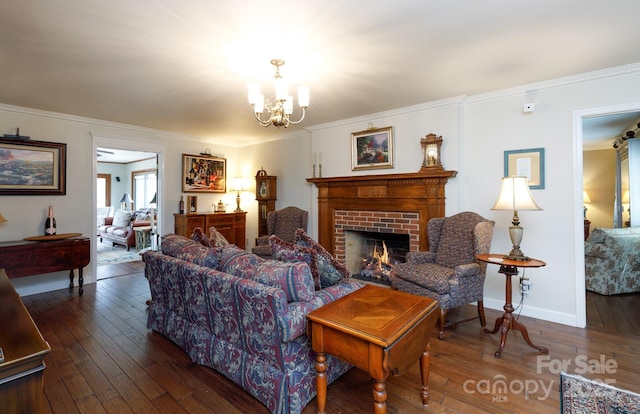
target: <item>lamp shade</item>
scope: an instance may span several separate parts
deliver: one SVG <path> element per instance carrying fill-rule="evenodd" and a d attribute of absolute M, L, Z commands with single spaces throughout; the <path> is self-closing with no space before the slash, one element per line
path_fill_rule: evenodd
<path fill-rule="evenodd" d="M 514 176 L 512 177 L 506 177 L 502 178 L 502 183 L 499 198 L 491 210 L 511 210 L 515 211 L 538 210 L 543 210 L 536 203 L 531 194 L 527 181 L 527 177 L 521 176 Z"/>
<path fill-rule="evenodd" d="M 232 180 L 231 187 L 231 191 L 245 191 L 243 178 L 237 177 L 236 177 Z"/>
<path fill-rule="evenodd" d="M 7 222 L 7 221 L 0 212 L 0 223 Z"/>
<path fill-rule="evenodd" d="M 121 199 L 120 198 L 120 203 L 129 203 L 133 202 L 133 201 L 130 196 L 129 193 L 124 193 Z"/>
<path fill-rule="evenodd" d="M 591 201 L 589 196 L 585 189 L 584 191 L 583 189 L 583 203 L 591 203 Z"/>

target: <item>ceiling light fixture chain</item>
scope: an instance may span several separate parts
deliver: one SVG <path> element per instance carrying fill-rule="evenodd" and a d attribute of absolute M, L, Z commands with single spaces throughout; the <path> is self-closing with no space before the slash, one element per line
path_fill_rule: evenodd
<path fill-rule="evenodd" d="M 260 94 L 260 85 L 256 83 L 250 83 L 248 86 L 248 99 L 253 109 L 254 116 L 261 126 L 266 127 L 273 125 L 277 127 L 283 126 L 286 128 L 290 125 L 295 125 L 300 123 L 305 117 L 307 109 L 309 105 L 309 87 L 305 86 L 298 87 L 298 104 L 302 111 L 302 114 L 299 120 L 293 122 L 290 118 L 293 112 L 293 98 L 288 93 L 288 87 L 286 82 L 280 73 L 280 67 L 284 65 L 285 61 L 281 59 L 272 59 L 271 64 L 277 68 L 274 76 L 275 94 L 275 99 L 272 101 L 268 99 L 265 101 L 264 95 Z M 270 115 L 268 119 L 262 120 L 262 114 L 265 108 Z"/>

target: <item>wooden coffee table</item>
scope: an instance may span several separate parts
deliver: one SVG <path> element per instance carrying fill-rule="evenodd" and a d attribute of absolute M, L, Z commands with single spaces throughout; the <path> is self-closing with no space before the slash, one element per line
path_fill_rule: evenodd
<path fill-rule="evenodd" d="M 330 354 L 368 372 L 373 380 L 374 414 L 386 414 L 386 379 L 390 374 L 399 375 L 407 371 L 419 359 L 422 383 L 421 394 L 423 405 L 427 405 L 429 397 L 428 383 L 430 356 L 430 338 L 437 319 L 438 302 L 433 299 L 371 285 L 367 286 L 316 310 L 308 315 L 313 349 L 316 353 L 317 391 L 318 414 L 324 414 L 327 394 L 326 354 Z"/>

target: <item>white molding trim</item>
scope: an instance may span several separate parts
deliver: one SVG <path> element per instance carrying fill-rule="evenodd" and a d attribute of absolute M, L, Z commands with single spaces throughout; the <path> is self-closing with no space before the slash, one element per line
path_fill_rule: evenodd
<path fill-rule="evenodd" d="M 518 96 L 536 91 L 555 89 L 581 83 L 589 82 L 601 79 L 636 74 L 640 72 L 640 62 L 631 64 L 615 67 L 553 79 L 490 92 L 486 93 L 469 96 L 466 103 L 475 103 L 489 101 L 514 96 Z"/>
<path fill-rule="evenodd" d="M 61 120 L 92 125 L 112 128 L 135 132 L 151 134 L 168 138 L 194 141 L 203 141 L 204 138 L 187 134 L 168 131 L 149 128 L 133 125 L 91 118 L 49 111 L 19 106 L 0 103 L 0 112 L 14 113 Z"/>
<path fill-rule="evenodd" d="M 551 311 L 547 309 L 536 307 L 526 306 L 526 298 L 523 305 L 522 311 L 514 311 L 514 318 L 519 314 L 529 317 L 575 327 L 580 327 L 577 323 L 576 316 L 573 314 Z M 500 300 L 484 298 L 484 304 L 485 308 L 497 310 L 503 312 L 505 303 L 504 304 L 504 299 Z M 496 321 L 488 319 L 486 328 L 492 329 Z"/>

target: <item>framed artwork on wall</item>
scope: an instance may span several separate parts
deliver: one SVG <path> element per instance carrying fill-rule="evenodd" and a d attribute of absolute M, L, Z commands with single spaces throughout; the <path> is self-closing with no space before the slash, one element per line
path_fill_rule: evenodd
<path fill-rule="evenodd" d="M 182 192 L 189 193 L 226 193 L 226 159 L 210 156 L 203 156 L 186 154 L 182 154 L 183 159 L 182 168 Z"/>
<path fill-rule="evenodd" d="M 544 148 L 535 148 L 533 149 L 513 150 L 504 152 L 504 177 L 519 176 L 524 176 L 528 178 L 529 189 L 545 189 L 545 173 L 544 169 L 545 159 L 545 153 Z"/>
<path fill-rule="evenodd" d="M 373 128 L 351 134 L 352 170 L 380 169 L 393 168 L 393 136 L 392 127 L 387 127 L 383 128 Z"/>
<path fill-rule="evenodd" d="M 0 139 L 0 195 L 66 195 L 66 144 L 31 140 L 9 139 Z"/>

